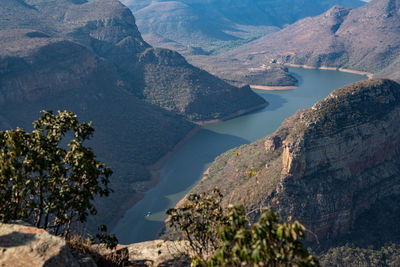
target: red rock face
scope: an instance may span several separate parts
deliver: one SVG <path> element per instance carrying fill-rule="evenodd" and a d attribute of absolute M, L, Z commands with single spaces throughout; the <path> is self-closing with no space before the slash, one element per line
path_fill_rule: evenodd
<path fill-rule="evenodd" d="M 348 232 L 358 215 L 367 209 L 380 198 L 392 194 L 400 193 L 398 185 L 400 178 L 400 170 L 396 163 L 399 158 L 400 137 L 398 131 L 400 124 L 400 109 L 397 92 L 399 85 L 394 83 L 390 84 L 374 81 L 380 84 L 381 89 L 377 87 L 370 87 L 366 90 L 359 90 L 352 94 L 351 98 L 332 95 L 324 102 L 316 104 L 313 108 L 317 111 L 306 110 L 295 125 L 308 125 L 296 138 L 292 136 L 282 141 L 282 174 L 280 188 L 276 197 L 281 204 L 275 206 L 284 217 L 291 216 L 300 220 L 321 239 L 327 239 L 339 236 Z M 381 102 L 382 107 L 376 106 L 376 112 L 363 106 L 376 105 Z M 331 113 L 324 113 L 333 103 L 337 106 Z M 358 117 L 353 121 L 350 117 L 350 112 Z M 316 113 L 325 115 L 323 117 L 315 117 Z M 382 102 L 383 95 L 386 100 Z"/>

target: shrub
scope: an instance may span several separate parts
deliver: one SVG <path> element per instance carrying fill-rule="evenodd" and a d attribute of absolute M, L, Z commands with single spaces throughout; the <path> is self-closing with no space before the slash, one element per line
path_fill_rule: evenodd
<path fill-rule="evenodd" d="M 280 222 L 276 213 L 272 210 L 263 210 L 257 222 L 251 225 L 245 213 L 244 207 L 240 205 L 228 207 L 226 213 L 222 208 L 221 201 L 223 196 L 217 188 L 210 193 L 192 194 L 187 198 L 187 202 L 180 207 L 168 210 L 169 220 L 169 225 L 182 233 L 184 237 L 188 240 L 190 253 L 192 257 L 192 265 L 197 266 L 311 266 L 319 266 L 318 262 L 308 251 L 304 249 L 300 240 L 304 235 L 305 228 L 298 221 L 290 222 Z"/>
<path fill-rule="evenodd" d="M 307 266 L 318 266 L 317 260 L 311 256 L 309 252 L 303 248 L 300 240 L 304 235 L 305 228 L 298 222 L 280 222 L 276 213 L 272 210 L 266 210 L 262 212 L 258 221 L 251 226 L 245 215 L 244 206 L 229 206 L 226 223 L 221 227 L 219 232 L 220 244 L 214 255 L 207 262 L 207 266 Z"/>
<path fill-rule="evenodd" d="M 204 261 L 206 261 L 207 256 L 214 252 L 218 247 L 218 227 L 222 224 L 225 219 L 223 213 L 221 203 L 223 196 L 217 188 L 210 193 L 193 194 L 189 195 L 187 199 L 188 201 L 178 208 L 173 208 L 166 211 L 167 215 L 169 215 L 169 225 L 182 234 L 189 242 L 190 249 L 199 257 Z"/>
<path fill-rule="evenodd" d="M 108 196 L 111 190 L 108 186 L 112 171 L 103 163 L 97 161 L 95 155 L 91 149 L 84 146 L 83 142 L 91 137 L 94 131 L 90 123 L 79 123 L 75 114 L 68 111 L 59 111 L 56 115 L 51 111 L 41 111 L 42 117 L 33 123 L 34 129 L 31 133 L 20 128 L 0 132 L 0 221 L 5 222 L 13 220 L 24 220 L 32 223 L 37 227 L 43 228 L 54 234 L 67 237 L 74 222 L 86 222 L 88 215 L 97 213 L 94 203 L 94 196 Z M 115 243 L 115 237 L 109 235 L 109 240 Z M 103 233 L 103 239 L 107 241 Z"/>

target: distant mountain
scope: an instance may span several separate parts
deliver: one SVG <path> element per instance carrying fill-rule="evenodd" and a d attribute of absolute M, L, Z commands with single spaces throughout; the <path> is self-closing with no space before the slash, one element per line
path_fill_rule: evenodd
<path fill-rule="evenodd" d="M 225 205 L 239 203 L 243 204 L 253 220 L 257 219 L 261 208 L 273 207 L 283 219 L 292 218 L 304 224 L 311 234 L 306 239 L 320 249 L 352 243 L 363 248 L 377 249 L 392 242 L 400 244 L 399 214 L 400 184 L 400 138 L 398 131 L 400 124 L 400 84 L 386 79 L 373 79 L 362 81 L 336 89 L 326 98 L 316 103 L 312 108 L 299 111 L 285 120 L 279 129 L 272 134 L 255 142 L 232 149 L 217 157 L 200 181 L 192 191 L 197 192 L 207 191 L 217 186 L 223 192 Z M 325 262 L 341 262 L 337 252 L 326 256 Z M 344 250 L 344 254 L 351 253 Z M 317 246 L 316 237 L 319 242 Z"/>
<path fill-rule="evenodd" d="M 179 49 L 178 51 L 193 55 L 192 48 L 200 47 L 204 50 L 210 50 L 215 52 L 245 43 L 255 38 L 275 31 L 304 17 L 317 15 L 327 10 L 334 5 L 340 4 L 349 7 L 359 7 L 365 3 L 358 0 L 327 0 L 323 1 L 309 0 L 304 1 L 290 0 L 212 0 L 204 1 L 192 0 L 160 1 L 143 0 L 139 1 L 133 0 L 122 1 L 133 10 L 137 19 L 138 26 L 141 32 L 151 44 L 163 47 Z M 153 39 L 154 35 L 161 36 L 166 39 L 172 40 L 176 43 L 166 42 L 156 42 L 160 40 Z"/>
<path fill-rule="evenodd" d="M 274 34 L 260 38 L 228 53 L 224 56 L 238 58 L 243 62 L 259 65 L 276 60 L 283 63 L 292 63 L 301 65 L 337 67 L 352 69 L 374 73 L 378 76 L 384 76 L 400 80 L 399 64 L 400 60 L 400 2 L 396 0 L 373 0 L 364 6 L 357 9 L 352 9 L 336 6 L 320 16 L 303 19 Z"/>
<path fill-rule="evenodd" d="M 32 121 L 37 118 L 41 109 L 67 109 L 76 112 L 81 120 L 93 120 L 96 131 L 92 144 L 99 158 L 109 164 L 115 172 L 112 186 L 117 193 L 111 195 L 111 200 L 101 201 L 100 216 L 108 223 L 116 220 L 130 202 L 136 200 L 154 182 L 147 167 L 154 163 L 173 148 L 195 126 L 184 118 L 199 120 L 219 119 L 244 110 L 265 105 L 265 101 L 247 87 L 237 88 L 187 63 L 178 53 L 163 49 L 155 49 L 142 40 L 131 11 L 116 0 L 97 0 L 89 2 L 82 0 L 1 0 L 0 12 L 0 130 L 18 127 L 30 129 Z M 116 208 L 115 203 L 122 203 Z"/>

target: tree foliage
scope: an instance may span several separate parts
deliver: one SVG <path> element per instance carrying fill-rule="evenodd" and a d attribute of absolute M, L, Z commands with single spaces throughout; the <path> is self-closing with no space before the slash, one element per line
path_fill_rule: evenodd
<path fill-rule="evenodd" d="M 221 202 L 223 197 L 221 193 L 218 189 L 214 189 L 211 193 L 192 194 L 188 196 L 187 200 L 181 207 L 176 209 L 174 208 L 167 210 L 167 215 L 169 215 L 169 225 L 181 233 L 189 242 L 190 249 L 204 261 L 208 255 L 216 250 L 219 244 L 218 239 L 218 228 L 225 220 L 222 209 Z"/>
<path fill-rule="evenodd" d="M 221 227 L 219 233 L 220 243 L 219 247 L 213 257 L 208 261 L 208 265 L 213 266 L 242 266 L 244 262 L 249 266 L 318 266 L 317 260 L 311 256 L 309 252 L 303 248 L 299 238 L 304 237 L 304 232 L 305 228 L 297 221 L 291 222 L 283 222 L 279 221 L 276 212 L 272 210 L 266 210 L 262 212 L 258 221 L 252 225 L 250 225 L 242 205 L 228 207 L 227 219 L 225 224 Z"/>
<path fill-rule="evenodd" d="M 298 221 L 290 222 L 280 222 L 277 215 L 273 210 L 263 210 L 257 222 L 251 225 L 242 205 L 230 206 L 224 211 L 221 204 L 222 195 L 217 188 L 210 193 L 192 194 L 187 198 L 187 202 L 180 207 L 167 210 L 169 221 L 169 225 L 175 229 L 181 231 L 188 241 L 192 254 L 192 264 L 196 266 L 319 266 L 318 262 L 308 251 L 304 249 L 300 240 L 304 235 L 305 228 Z"/>
<path fill-rule="evenodd" d="M 67 236 L 71 228 L 71 224 L 77 221 L 85 222 L 89 214 L 96 214 L 97 212 L 94 202 L 94 196 L 108 196 L 111 191 L 109 187 L 109 178 L 113 172 L 105 164 L 97 161 L 95 155 L 91 149 L 83 145 L 84 141 L 90 139 L 94 131 L 90 123 L 79 123 L 75 114 L 68 111 L 59 111 L 56 115 L 51 111 L 42 111 L 39 119 L 33 123 L 34 129 L 31 133 L 20 128 L 0 132 L 0 220 L 6 222 L 19 219 L 31 222 L 36 226 L 46 229 L 54 234 Z"/>

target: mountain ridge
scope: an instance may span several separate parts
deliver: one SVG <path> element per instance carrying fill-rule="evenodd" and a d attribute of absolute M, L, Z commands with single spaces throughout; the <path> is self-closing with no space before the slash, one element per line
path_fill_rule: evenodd
<path fill-rule="evenodd" d="M 205 50 L 214 49 L 218 42 L 233 41 L 265 35 L 305 17 L 322 13 L 334 4 L 340 4 L 352 7 L 358 7 L 364 4 L 360 1 L 301 1 L 282 1 L 278 2 L 267 0 L 246 1 L 224 0 L 206 2 L 190 0 L 164 1 L 134 1 L 126 0 L 123 2 L 134 11 L 137 17 L 139 27 L 143 34 L 157 34 L 186 46 L 198 46 Z M 179 51 L 185 54 L 190 53 L 190 49 L 184 49 Z M 163 47 L 165 43 L 157 43 Z M 152 39 L 147 40 L 152 44 Z"/>
<path fill-rule="evenodd" d="M 125 87 L 139 97 L 170 111 L 183 115 L 192 120 L 201 120 L 220 119 L 239 110 L 250 108 L 266 102 L 246 87 L 240 88 L 235 87 L 215 78 L 201 70 L 192 66 L 182 57 L 176 53 L 161 49 L 155 50 L 142 39 L 131 11 L 118 1 L 99 0 L 88 2 L 79 1 L 78 4 L 73 4 L 69 1 L 56 2 L 60 5 L 66 5 L 54 12 L 54 2 L 32 0 L 26 3 L 35 6 L 35 11 L 41 14 L 31 15 L 31 9 L 25 8 L 26 13 L 20 12 L 30 21 L 36 21 L 34 29 L 48 35 L 48 39 L 59 38 L 80 44 L 90 49 L 98 56 L 115 65 Z M 163 79 L 174 74 L 179 74 L 173 85 L 166 83 L 159 87 L 154 81 L 150 86 L 148 81 L 155 79 Z M 212 104 L 202 109 L 201 104 L 207 105 L 207 100 L 219 98 L 221 105 Z M 26 47 L 17 40 L 13 44 L 20 47 L 20 51 L 27 53 Z M 24 27 L 25 22 L 19 22 L 14 25 L 18 30 Z M 170 93 L 177 94 L 175 101 L 168 101 Z M 153 89 L 158 90 L 157 99 L 150 95 Z M 4 49 L 0 49 L 0 53 L 4 56 L 9 53 Z M 193 95 L 192 99 L 184 97 L 187 92 Z M 207 83 L 207 79 L 214 80 L 214 84 Z M 185 108 L 188 104 L 199 108 Z M 241 101 L 243 94 L 247 97 L 246 101 Z M 5 20 L 0 25 L 10 25 Z M 147 62 L 151 53 L 153 60 Z M 10 44 L 3 43 L 4 47 L 10 47 Z M 206 79 L 201 79 L 197 77 L 202 76 Z M 54 22 L 49 24 L 51 18 Z M 18 55 L 17 49 L 14 54 Z M 162 72 L 159 72 L 162 65 Z M 206 97 L 212 95 L 216 97 Z"/>
<path fill-rule="evenodd" d="M 398 29 L 400 25 L 400 3 L 396 0 L 374 0 L 357 9 L 350 9 L 336 6 L 320 16 L 303 19 L 272 35 L 263 37 L 253 42 L 247 44 L 226 54 L 225 57 L 232 57 L 241 60 L 242 64 L 252 63 L 260 65 L 266 62 L 275 61 L 279 63 L 286 63 L 316 67 L 331 67 L 352 69 L 376 74 L 376 77 L 385 76 L 398 80 L 400 79 L 399 73 L 396 69 L 400 55 L 399 39 L 400 33 Z"/>
<path fill-rule="evenodd" d="M 396 163 L 400 156 L 400 140 L 396 130 L 399 125 L 400 103 L 400 85 L 394 81 L 383 79 L 372 79 L 351 84 L 335 90 L 326 98 L 316 103 L 312 108 L 298 111 L 283 122 L 280 128 L 273 133 L 250 144 L 235 148 L 217 157 L 201 180 L 191 192 L 206 191 L 216 186 L 225 194 L 224 204 L 241 202 L 251 214 L 251 219 L 256 220 L 259 208 L 271 207 L 278 211 L 282 219 L 290 217 L 298 220 L 317 236 L 321 244 L 334 243 L 349 234 L 357 231 L 356 221 L 375 204 L 389 196 L 399 196 L 400 192 L 399 182 L 400 170 Z M 399 242 L 395 222 L 385 231 L 376 226 L 381 232 L 368 233 L 377 237 L 380 236 L 388 238 L 380 242 Z M 315 242 L 315 238 L 310 235 L 307 240 Z M 376 244 L 364 243 L 365 246 Z"/>

